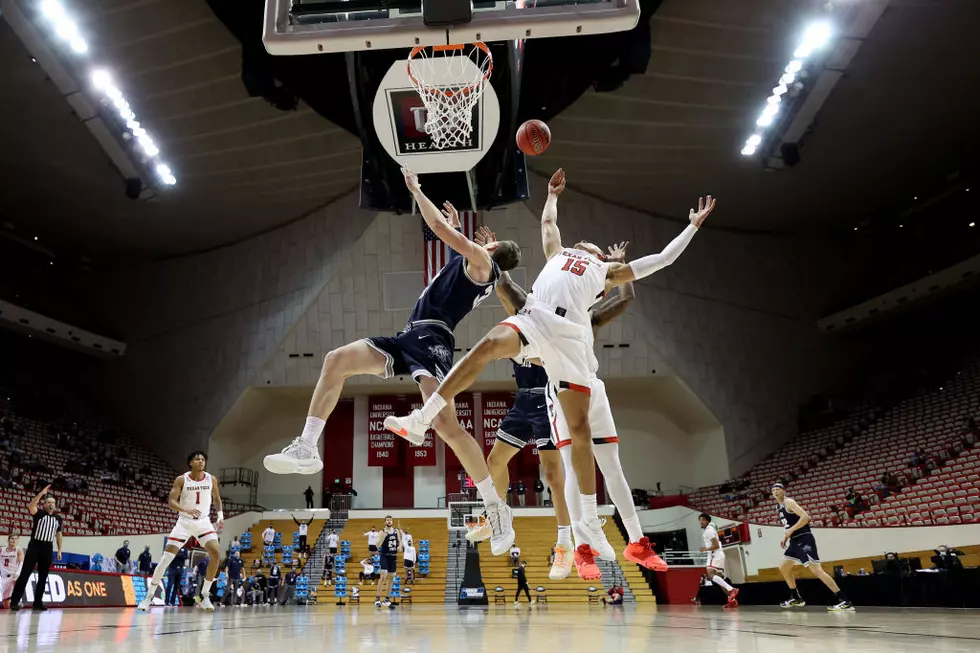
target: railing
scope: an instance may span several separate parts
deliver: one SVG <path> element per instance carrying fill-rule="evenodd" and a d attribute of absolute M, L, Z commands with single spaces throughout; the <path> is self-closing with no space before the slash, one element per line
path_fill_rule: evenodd
<path fill-rule="evenodd" d="M 705 566 L 707 562 L 708 552 L 692 551 L 681 551 L 667 550 L 663 552 L 662 557 L 667 564 L 673 566 Z"/>
<path fill-rule="evenodd" d="M 237 467 L 235 468 L 224 468 L 220 470 L 220 484 L 229 484 L 249 486 L 258 486 L 258 472 L 249 468 Z"/>

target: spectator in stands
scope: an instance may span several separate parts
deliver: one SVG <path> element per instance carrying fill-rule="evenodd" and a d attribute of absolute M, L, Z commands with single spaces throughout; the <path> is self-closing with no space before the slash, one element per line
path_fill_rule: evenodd
<path fill-rule="evenodd" d="M 229 557 L 233 556 L 236 553 L 240 553 L 242 547 L 240 539 L 238 535 L 235 535 L 229 546 Z"/>
<path fill-rule="evenodd" d="M 228 584 L 225 595 L 225 605 L 240 605 L 240 599 L 239 595 L 241 591 L 244 562 L 241 558 L 240 551 L 236 550 L 227 561 L 226 566 L 228 577 Z"/>
<path fill-rule="evenodd" d="M 360 584 L 364 584 L 365 580 L 373 582 L 374 572 L 374 561 L 373 557 L 368 557 L 360 561 L 363 570 L 359 574 L 359 580 Z"/>
<path fill-rule="evenodd" d="M 339 538 L 335 530 L 331 530 L 328 535 L 326 543 L 330 554 L 334 555 L 338 552 Z"/>
<path fill-rule="evenodd" d="M 863 568 L 860 568 L 857 574 L 859 576 L 865 576 L 869 575 L 865 568 L 861 567 Z"/>
<path fill-rule="evenodd" d="M 138 567 L 140 574 L 146 576 L 151 575 L 152 571 L 152 555 L 150 551 L 150 546 L 146 544 L 144 551 L 138 556 Z"/>
<path fill-rule="evenodd" d="M 516 489 L 519 504 L 523 508 L 526 504 L 526 487 L 523 481 L 518 481 L 517 490 Z"/>
<path fill-rule="evenodd" d="M 296 591 L 296 582 L 299 574 L 291 567 L 284 578 L 284 595 L 281 603 L 284 605 L 295 599 Z"/>
<path fill-rule="evenodd" d="M 308 554 L 309 550 L 307 541 L 308 533 L 308 526 L 313 522 L 313 517 L 305 521 L 298 520 L 295 515 L 291 515 L 295 524 L 297 525 L 299 537 L 299 551 Z M 309 502 L 313 502 L 311 498 Z"/>
<path fill-rule="evenodd" d="M 378 549 L 379 534 L 376 527 L 372 527 L 370 531 L 366 532 L 362 535 L 367 538 L 368 551 L 372 553 L 372 554 L 377 553 Z"/>
<path fill-rule="evenodd" d="M 117 550 L 115 554 L 116 568 L 119 573 L 128 573 L 131 554 L 129 547 L 129 541 L 125 540 L 122 546 Z"/>
<path fill-rule="evenodd" d="M 265 578 L 260 570 L 256 575 L 251 578 L 249 583 L 248 600 L 249 604 L 255 606 L 263 603 L 265 592 Z"/>
<path fill-rule="evenodd" d="M 275 538 L 276 532 L 271 523 L 262 533 L 262 537 L 263 543 L 267 546 L 273 545 Z"/>
<path fill-rule="evenodd" d="M 536 505 L 539 506 L 544 506 L 544 485 L 542 481 L 539 476 L 535 483 Z"/>
<path fill-rule="evenodd" d="M 518 567 L 520 563 L 520 558 L 521 550 L 515 542 L 510 550 L 510 562 L 512 567 Z"/>
<path fill-rule="evenodd" d="M 268 579 L 266 599 L 269 604 L 278 604 L 280 596 L 281 569 L 274 561 L 270 569 L 270 573 Z"/>
<path fill-rule="evenodd" d="M 327 555 L 324 560 L 323 570 L 321 580 L 324 585 L 331 585 L 333 576 L 334 559 L 334 555 Z"/>
<path fill-rule="evenodd" d="M 406 540 L 403 549 L 404 564 L 406 575 L 406 582 L 410 584 L 414 583 L 414 570 L 417 556 L 415 548 L 410 541 Z"/>
<path fill-rule="evenodd" d="M 253 560 L 252 569 L 252 571 L 255 572 L 259 571 L 261 568 L 261 559 L 257 558 Z"/>
<path fill-rule="evenodd" d="M 180 587 L 188 555 L 186 548 L 181 548 L 169 565 L 167 569 L 167 590 L 165 603 L 168 605 L 179 605 L 180 599 Z"/>
<path fill-rule="evenodd" d="M 313 509 L 314 507 L 313 500 L 314 496 L 314 492 L 309 484 L 307 488 L 303 493 L 305 498 L 306 506 L 307 509 Z"/>

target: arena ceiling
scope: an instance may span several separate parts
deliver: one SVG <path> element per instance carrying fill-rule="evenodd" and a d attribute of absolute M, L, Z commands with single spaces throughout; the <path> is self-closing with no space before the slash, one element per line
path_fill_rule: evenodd
<path fill-rule="evenodd" d="M 958 169 L 978 154 L 979 115 L 980 41 L 973 32 L 980 21 L 980 3 L 957 0 L 893 0 L 819 114 L 799 166 L 774 174 L 738 152 L 815 2 L 805 0 L 664 0 L 651 20 L 652 54 L 648 69 L 611 94 L 589 91 L 550 122 L 555 140 L 550 150 L 530 163 L 533 171 L 545 174 L 564 165 L 572 187 L 608 201 L 655 214 L 683 218 L 693 198 L 710 191 L 723 201 L 712 223 L 727 228 L 789 232 L 833 230 L 869 214 L 905 208 L 920 188 Z M 290 222 L 358 186 L 361 148 L 358 138 L 301 103 L 296 111 L 280 112 L 260 97 L 249 97 L 242 82 L 242 47 L 204 0 L 65 0 L 114 70 L 120 82 L 180 174 L 179 186 L 168 197 L 145 203 L 126 199 L 119 174 L 8 25 L 0 21 L 0 77 L 4 98 L 0 128 L 0 215 L 26 237 L 40 235 L 53 250 L 85 254 L 100 262 L 175 255 L 220 246 Z"/>

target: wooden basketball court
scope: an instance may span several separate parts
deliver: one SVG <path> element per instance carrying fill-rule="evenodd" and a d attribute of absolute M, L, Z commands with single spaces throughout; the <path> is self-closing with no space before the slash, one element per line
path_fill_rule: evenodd
<path fill-rule="evenodd" d="M 175 609 L 155 608 L 145 615 L 132 609 L 82 609 L 0 614 L 0 651 L 62 651 L 154 650 L 159 653 L 210 650 L 229 652 L 323 650 L 352 652 L 509 651 L 603 651 L 772 652 L 845 650 L 855 653 L 878 651 L 896 653 L 903 651 L 964 652 L 980 649 L 980 613 L 964 610 L 861 608 L 856 613 L 830 614 L 820 607 L 792 612 L 774 608 L 743 608 L 733 611 L 704 607 L 642 605 L 623 609 L 589 606 L 514 607 L 510 606 L 473 609 L 419 605 L 388 611 L 366 605 L 356 608 L 317 607 L 225 608 L 211 614 L 192 608 Z"/>

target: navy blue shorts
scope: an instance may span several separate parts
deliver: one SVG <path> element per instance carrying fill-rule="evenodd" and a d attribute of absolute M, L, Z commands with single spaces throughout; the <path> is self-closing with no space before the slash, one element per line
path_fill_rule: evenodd
<path fill-rule="evenodd" d="M 514 404 L 498 427 L 497 440 L 519 449 L 524 448 L 529 442 L 534 442 L 539 450 L 556 450 L 551 438 L 551 427 L 548 417 L 546 396 L 542 393 L 537 393 L 526 390 L 519 390 L 516 395 Z"/>
<path fill-rule="evenodd" d="M 397 557 L 394 555 L 380 555 L 380 563 L 376 571 L 378 572 L 385 571 L 391 574 L 397 573 Z"/>
<path fill-rule="evenodd" d="M 812 562 L 819 563 L 820 561 L 815 539 L 812 532 L 792 536 L 784 553 L 784 557 L 797 562 L 802 565 L 806 565 Z"/>
<path fill-rule="evenodd" d="M 365 338 L 365 342 L 384 355 L 386 359 L 386 367 L 382 378 L 409 375 L 417 381 L 419 376 L 430 376 L 441 382 L 453 365 L 454 336 L 445 326 L 420 324 L 413 326 L 392 337 L 383 337 Z"/>

